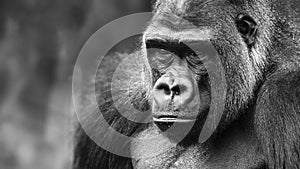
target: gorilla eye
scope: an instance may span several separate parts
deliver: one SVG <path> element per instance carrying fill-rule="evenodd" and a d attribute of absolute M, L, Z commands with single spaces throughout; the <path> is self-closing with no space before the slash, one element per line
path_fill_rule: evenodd
<path fill-rule="evenodd" d="M 191 54 L 192 55 L 187 56 L 186 59 L 189 64 L 194 67 L 201 66 L 202 65 L 202 61 L 199 56 Z"/>
<path fill-rule="evenodd" d="M 156 70 L 162 72 L 173 62 L 174 58 L 174 54 L 167 50 L 159 48 L 150 48 L 146 50 L 148 51 L 147 52 L 148 62 L 150 65 L 152 67 L 158 69 Z"/>
<path fill-rule="evenodd" d="M 157 54 L 157 60 L 162 63 L 167 63 L 171 61 L 173 57 L 173 54 L 170 52 L 166 50 L 162 49 L 157 49 L 159 50 Z"/>
<path fill-rule="evenodd" d="M 244 39 L 246 43 L 250 45 L 254 43 L 255 36 L 257 31 L 257 25 L 253 18 L 247 15 L 240 14 L 237 18 L 236 23 L 237 28 L 240 33 Z"/>

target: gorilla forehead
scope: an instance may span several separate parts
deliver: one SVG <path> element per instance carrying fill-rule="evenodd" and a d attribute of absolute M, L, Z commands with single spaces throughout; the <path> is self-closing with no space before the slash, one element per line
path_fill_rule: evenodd
<path fill-rule="evenodd" d="M 158 0 L 157 2 L 157 6 L 158 6 L 162 5 L 164 11 L 168 11 L 174 13 L 178 15 L 190 15 L 194 12 L 196 11 L 199 12 L 199 9 L 204 8 L 206 4 L 215 3 L 221 0 Z"/>
<path fill-rule="evenodd" d="M 218 9 L 220 10 L 219 13 L 223 11 L 219 9 L 223 9 L 223 10 L 229 7 L 236 6 L 242 6 L 246 4 L 251 4 L 255 3 L 256 0 L 157 0 L 155 9 L 162 5 L 163 7 L 159 9 L 161 10 L 171 12 L 180 15 L 194 15 L 200 12 L 206 11 L 207 10 Z M 259 0 L 261 2 L 266 0 Z M 215 13 L 215 14 L 219 14 L 217 13 Z M 213 12 L 215 11 L 210 11 Z"/>
<path fill-rule="evenodd" d="M 158 0 L 155 5 L 156 15 L 161 18 L 165 20 L 175 20 L 171 18 L 175 18 L 178 22 L 178 17 L 187 20 L 192 23 L 198 26 L 211 26 L 223 20 L 223 21 L 227 20 L 232 17 L 227 15 L 236 15 L 237 10 L 243 3 L 239 0 Z"/>
<path fill-rule="evenodd" d="M 197 28 L 199 32 L 201 29 L 210 29 L 217 33 L 219 29 L 223 30 L 225 26 L 231 28 L 234 23 L 234 19 L 239 13 L 238 7 L 232 7 L 230 0 L 157 0 L 155 7 L 155 14 L 152 20 L 152 24 L 150 27 L 154 27 L 158 28 L 165 27 L 174 31 L 192 30 L 193 28 Z M 234 29 L 229 29 L 227 30 L 234 31 Z M 238 3 L 238 0 L 234 1 Z"/>

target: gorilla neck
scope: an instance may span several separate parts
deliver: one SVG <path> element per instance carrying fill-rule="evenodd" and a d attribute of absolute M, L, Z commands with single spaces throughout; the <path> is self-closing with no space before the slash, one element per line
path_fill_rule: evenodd
<path fill-rule="evenodd" d="M 156 169 L 158 168 L 163 169 L 172 168 L 203 169 L 201 168 L 210 169 L 214 168 L 227 169 L 242 169 L 255 168 L 263 164 L 262 158 L 257 149 L 257 143 L 253 136 L 249 137 L 249 131 L 241 127 L 233 127 L 223 132 L 222 136 L 205 144 L 201 144 L 196 142 L 185 145 L 178 144 L 168 137 L 162 134 L 160 130 L 154 125 L 134 137 L 141 139 L 143 141 L 136 143 L 132 143 L 131 150 L 132 155 L 139 158 L 131 160 L 135 169 Z M 150 137 L 155 139 L 149 139 Z"/>

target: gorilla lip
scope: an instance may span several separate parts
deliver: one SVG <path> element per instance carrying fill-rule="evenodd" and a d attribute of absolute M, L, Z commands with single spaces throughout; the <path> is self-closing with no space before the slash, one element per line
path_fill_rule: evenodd
<path fill-rule="evenodd" d="M 183 123 L 192 122 L 196 121 L 196 118 L 190 117 L 181 117 L 170 115 L 162 115 L 164 116 L 153 117 L 153 120 L 156 122 L 179 122 Z"/>

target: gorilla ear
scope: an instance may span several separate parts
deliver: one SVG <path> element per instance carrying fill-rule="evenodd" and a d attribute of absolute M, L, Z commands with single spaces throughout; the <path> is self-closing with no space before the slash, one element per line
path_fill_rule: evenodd
<path fill-rule="evenodd" d="M 253 45 L 255 41 L 255 37 L 257 32 L 257 25 L 253 18 L 247 15 L 241 14 L 237 17 L 236 21 L 236 25 L 237 29 L 249 47 Z"/>

